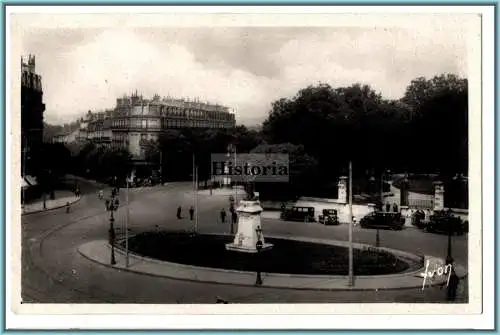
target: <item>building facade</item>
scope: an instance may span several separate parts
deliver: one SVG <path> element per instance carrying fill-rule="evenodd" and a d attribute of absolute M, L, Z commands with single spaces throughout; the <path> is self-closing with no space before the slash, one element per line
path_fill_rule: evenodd
<path fill-rule="evenodd" d="M 194 128 L 235 128 L 235 115 L 229 111 L 228 107 L 196 101 L 191 101 L 183 99 L 163 98 L 156 94 L 152 99 L 147 99 L 136 93 L 128 96 L 124 96 L 116 100 L 116 105 L 114 109 L 96 113 L 88 112 L 85 118 L 81 121 L 79 133 L 74 137 L 81 141 L 89 141 L 96 144 L 119 148 L 127 149 L 135 159 L 144 158 L 144 152 L 145 144 L 149 141 L 158 139 L 160 134 L 169 129 Z"/>
<path fill-rule="evenodd" d="M 26 170 L 30 170 L 33 164 L 38 164 L 33 159 L 31 154 L 37 152 L 43 142 L 44 117 L 45 105 L 43 102 L 42 77 L 36 73 L 35 56 L 29 55 L 27 61 L 21 56 L 21 145 L 23 154 L 22 157 L 22 174 L 25 175 Z"/>

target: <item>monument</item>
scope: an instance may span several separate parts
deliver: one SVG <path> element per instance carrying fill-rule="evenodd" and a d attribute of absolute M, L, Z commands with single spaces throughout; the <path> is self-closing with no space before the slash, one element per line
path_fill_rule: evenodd
<path fill-rule="evenodd" d="M 233 242 L 234 243 L 226 244 L 226 249 L 228 250 L 251 253 L 255 253 L 271 249 L 273 245 L 269 243 L 265 243 L 264 237 L 262 233 L 261 220 L 261 213 L 263 209 L 260 205 L 260 201 L 250 200 L 241 201 L 236 210 L 238 214 L 238 229 Z"/>

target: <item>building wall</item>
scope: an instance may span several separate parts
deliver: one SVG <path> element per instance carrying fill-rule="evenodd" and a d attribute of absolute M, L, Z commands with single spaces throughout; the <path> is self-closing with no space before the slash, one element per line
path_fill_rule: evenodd
<path fill-rule="evenodd" d="M 30 152 L 36 152 L 43 142 L 43 116 L 45 109 L 45 105 L 43 101 L 42 77 L 36 73 L 35 64 L 35 57 L 30 55 L 26 63 L 22 57 L 21 60 L 21 144 L 23 152 L 27 154 L 22 156 L 22 160 L 25 157 L 30 157 Z M 29 173 L 32 167 L 37 166 L 39 162 L 36 162 L 32 157 L 26 163 L 22 162 L 21 166 Z M 26 171 L 21 171 L 24 175 Z"/>
<path fill-rule="evenodd" d="M 161 99 L 157 94 L 151 99 L 146 99 L 136 94 L 118 98 L 114 110 L 97 113 L 91 113 L 87 115 L 87 136 L 92 142 L 109 143 L 114 147 L 127 149 L 136 158 L 144 158 L 144 144 L 150 140 L 157 140 L 160 133 L 170 129 L 193 128 L 231 128 L 235 126 L 235 119 L 234 114 L 229 113 L 229 108 L 223 106 L 186 100 L 167 98 Z M 109 129 L 110 133 L 103 132 Z"/>

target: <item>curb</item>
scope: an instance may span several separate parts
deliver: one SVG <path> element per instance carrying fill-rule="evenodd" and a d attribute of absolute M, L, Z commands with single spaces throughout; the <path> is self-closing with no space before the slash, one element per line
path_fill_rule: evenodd
<path fill-rule="evenodd" d="M 276 289 L 287 290 L 314 291 L 327 291 L 331 292 L 335 291 L 339 292 L 362 291 L 368 292 L 379 291 L 395 291 L 421 289 L 422 285 L 421 284 L 413 286 L 403 287 L 362 288 L 358 287 L 346 288 L 296 287 L 278 286 L 265 284 L 266 273 L 262 273 L 265 282 L 259 286 L 252 284 L 228 282 L 223 282 L 212 280 L 206 280 L 186 278 L 181 278 L 169 275 L 141 271 L 120 266 L 112 265 L 108 263 L 104 263 L 85 254 L 81 251 L 80 246 L 76 248 L 80 255 L 86 259 L 100 265 L 120 271 L 124 271 L 136 274 L 159 278 L 165 278 L 182 281 L 223 285 Z M 154 263 L 163 263 L 163 265 L 174 266 L 186 266 L 183 264 L 157 260 L 132 253 L 130 253 L 131 258 L 139 259 L 141 261 L 146 261 Z M 228 274 L 228 273 L 235 272 L 250 274 L 254 272 L 244 272 L 213 268 L 207 268 L 192 266 L 187 267 L 193 267 L 193 271 L 199 270 L 200 271 L 211 271 Z M 442 283 L 430 283 L 426 286 L 428 288 L 441 286 Z M 115 252 L 119 252 L 122 256 L 126 253 L 119 247 L 115 246 Z M 294 275 L 267 273 L 271 275 L 281 275 L 281 277 L 290 277 Z M 465 273 L 460 279 L 466 278 L 469 274 Z M 107 248 L 111 248 L 110 244 L 106 244 Z"/>
<path fill-rule="evenodd" d="M 43 210 L 38 210 L 27 212 L 21 213 L 21 216 L 23 216 L 40 213 L 48 212 L 53 210 L 60 209 L 67 206 L 66 205 L 65 203 L 64 205 L 62 205 L 50 208 Z M 72 205 L 77 203 L 81 200 L 83 196 L 81 196 L 77 198 L 72 202 L 70 202 L 70 205 Z"/>

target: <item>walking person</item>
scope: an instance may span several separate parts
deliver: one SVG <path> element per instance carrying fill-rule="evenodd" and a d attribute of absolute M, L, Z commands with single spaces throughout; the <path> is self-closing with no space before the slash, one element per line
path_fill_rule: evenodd
<path fill-rule="evenodd" d="M 190 218 L 191 221 L 193 221 L 194 213 L 194 208 L 192 205 L 189 210 Z"/>
<path fill-rule="evenodd" d="M 177 219 L 181 219 L 182 217 L 181 218 L 182 209 L 180 205 L 177 209 Z"/>
<path fill-rule="evenodd" d="M 226 217 L 226 213 L 224 208 L 223 207 L 220 213 L 221 223 L 224 224 L 225 222 Z"/>
<path fill-rule="evenodd" d="M 104 195 L 104 194 L 102 187 L 99 191 L 98 196 L 100 200 L 102 200 Z"/>

